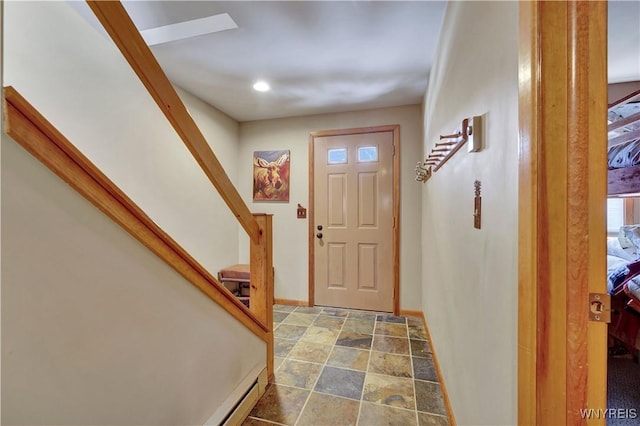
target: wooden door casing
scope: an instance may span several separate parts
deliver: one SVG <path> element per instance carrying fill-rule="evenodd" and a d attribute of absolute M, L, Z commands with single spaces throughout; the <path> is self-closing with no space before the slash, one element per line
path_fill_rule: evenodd
<path fill-rule="evenodd" d="M 393 270 L 392 247 L 393 223 L 392 192 L 393 182 L 393 135 L 390 131 L 358 134 L 316 137 L 314 147 L 315 195 L 313 220 L 316 227 L 315 252 L 315 263 L 316 303 L 326 306 L 361 309 L 388 312 L 393 311 Z M 360 161 L 360 149 L 376 152 L 374 161 Z M 331 162 L 328 158 L 330 151 L 345 156 L 338 162 Z"/>
<path fill-rule="evenodd" d="M 606 235 L 605 205 L 607 177 L 606 158 L 607 134 L 607 2 L 520 2 L 519 103 L 519 229 L 518 424 L 604 424 L 604 418 L 587 421 L 583 409 L 606 409 L 606 324 L 588 321 L 588 292 L 606 293 L 605 239 Z"/>

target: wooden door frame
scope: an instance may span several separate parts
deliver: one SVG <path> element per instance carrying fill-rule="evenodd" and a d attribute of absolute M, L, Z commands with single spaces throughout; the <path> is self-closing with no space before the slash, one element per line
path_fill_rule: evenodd
<path fill-rule="evenodd" d="M 605 292 L 606 187 L 607 39 L 606 2 L 569 1 L 565 2 L 520 2 L 519 91 L 519 178 L 518 313 L 518 424 L 587 424 L 580 414 L 580 408 L 606 408 L 606 324 L 588 322 L 588 292 Z M 605 424 L 602 418 L 589 424 Z"/>
<path fill-rule="evenodd" d="M 309 244 L 308 266 L 309 270 L 309 306 L 315 306 L 315 275 L 314 244 L 315 240 L 314 213 L 315 192 L 314 187 L 314 158 L 315 138 L 331 136 L 340 136 L 371 133 L 392 132 L 393 138 L 393 211 L 394 222 L 393 237 L 393 315 L 398 315 L 400 311 L 400 301 L 399 297 L 400 287 L 400 125 L 385 125 L 381 126 L 333 130 L 310 132 L 308 147 L 309 153 L 309 212 L 308 216 Z"/>

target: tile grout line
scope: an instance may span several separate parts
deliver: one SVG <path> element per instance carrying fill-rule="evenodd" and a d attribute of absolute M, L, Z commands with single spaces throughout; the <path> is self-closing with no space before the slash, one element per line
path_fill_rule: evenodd
<path fill-rule="evenodd" d="M 306 328 L 304 333 L 296 340 L 294 345 L 284 358 L 282 365 L 283 364 L 288 360 L 291 361 L 304 362 L 304 361 L 293 359 L 295 358 L 290 358 L 289 356 L 294 347 L 300 342 L 300 338 L 308 331 L 309 325 L 305 326 L 302 326 Z M 298 413 L 294 422 L 293 421 L 293 425 L 297 424 L 301 416 L 304 409 L 305 408 L 313 390 L 311 389 L 310 389 L 308 394 L 303 405 Z M 298 306 L 291 311 L 290 310 L 289 314 L 293 313 L 297 310 Z M 315 319 L 311 322 L 315 321 L 319 315 L 320 314 L 315 314 Z M 300 389 L 300 388 L 293 386 L 289 386 L 287 387 L 291 387 L 295 389 Z M 286 385 L 282 384 L 280 386 L 288 386 Z M 277 385 L 276 381 L 273 385 Z M 288 340 L 292 340 L 290 339 L 285 339 Z M 290 325 L 294 325 L 296 324 L 292 324 Z M 288 314 L 287 317 L 289 316 Z M 315 382 L 314 385 L 315 387 Z"/>
<path fill-rule="evenodd" d="M 320 372 L 314 383 L 309 391 L 309 393 L 306 398 L 304 403 L 301 408 L 294 422 L 293 421 L 293 425 L 296 425 L 300 419 L 302 414 L 304 411 L 311 396 L 316 383 L 320 376 L 324 368 L 324 366 L 320 371 Z M 319 314 L 318 313 L 314 319 L 314 321 L 318 318 Z M 304 335 L 308 330 L 309 326 L 307 326 L 307 328 L 303 334 Z M 297 307 L 291 312 L 295 312 L 298 308 Z M 287 359 L 289 355 L 288 353 L 287 357 Z"/>
<path fill-rule="evenodd" d="M 284 424 L 280 423 L 265 419 L 262 419 L 258 417 L 251 416 L 247 416 L 247 419 L 255 419 L 266 423 L 275 425 L 280 426 L 287 426 Z"/>
<path fill-rule="evenodd" d="M 409 346 L 410 361 L 411 365 L 412 379 L 412 383 L 414 395 L 415 413 L 416 426 L 420 425 L 419 421 L 418 408 L 418 400 L 416 388 L 416 372 L 414 366 L 413 351 L 413 347 L 411 344 L 411 339 L 409 335 L 409 325 L 408 320 L 406 325 L 407 329 L 407 335 Z"/>
<path fill-rule="evenodd" d="M 363 400 L 364 396 L 365 386 L 367 379 L 367 374 L 369 374 L 369 370 L 371 362 L 373 350 L 373 343 L 376 335 L 375 332 L 378 322 L 378 314 L 376 314 L 374 323 L 374 327 L 372 332 L 372 336 L 371 345 L 369 349 L 369 358 L 367 363 L 367 367 L 365 371 L 365 375 L 361 394 L 359 411 L 356 423 L 356 426 L 360 425 L 359 424 L 363 406 L 365 401 Z M 380 351 L 375 351 L 378 352 Z"/>
<path fill-rule="evenodd" d="M 346 318 L 348 317 L 348 313 L 347 316 L 341 326 L 335 341 L 334 342 L 328 355 L 323 364 L 322 363 L 323 366 L 314 383 L 311 387 L 309 391 L 309 393 L 294 423 L 294 425 L 297 425 L 301 417 L 303 412 L 307 405 L 310 398 L 313 393 L 315 387 L 320 378 L 328 360 L 331 354 L 339 336 L 346 322 Z M 314 319 L 314 321 L 320 316 L 319 312 Z M 310 324 L 307 328 L 308 331 L 308 329 L 311 325 Z"/>

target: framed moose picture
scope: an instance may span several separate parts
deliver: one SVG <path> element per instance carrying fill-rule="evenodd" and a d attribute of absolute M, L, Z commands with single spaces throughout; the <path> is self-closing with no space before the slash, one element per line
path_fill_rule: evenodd
<path fill-rule="evenodd" d="M 255 151 L 253 157 L 253 201 L 289 201 L 290 157 L 290 150 L 280 150 L 278 151 Z"/>

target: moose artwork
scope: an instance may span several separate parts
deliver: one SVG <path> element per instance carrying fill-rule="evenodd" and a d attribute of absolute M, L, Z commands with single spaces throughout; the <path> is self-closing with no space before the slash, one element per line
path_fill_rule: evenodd
<path fill-rule="evenodd" d="M 255 151 L 253 159 L 253 201 L 289 201 L 289 182 L 290 150 L 280 150 L 278 151 Z"/>

